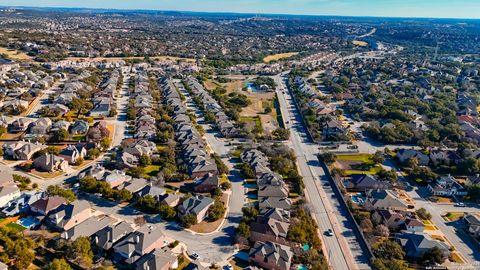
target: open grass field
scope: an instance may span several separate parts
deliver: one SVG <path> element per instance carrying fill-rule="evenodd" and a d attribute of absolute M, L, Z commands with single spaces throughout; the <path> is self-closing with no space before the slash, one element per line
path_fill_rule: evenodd
<path fill-rule="evenodd" d="M 298 55 L 298 52 L 290 52 L 288 53 L 283 53 L 266 56 L 263 60 L 264 63 L 269 63 L 273 61 L 277 61 L 283 59 L 289 58 L 293 56 Z"/>
<path fill-rule="evenodd" d="M 357 40 L 353 40 L 352 43 L 353 44 L 357 46 L 365 47 L 368 46 L 368 43 L 364 41 Z"/>
<path fill-rule="evenodd" d="M 145 174 L 152 176 L 155 176 L 160 170 L 161 166 L 157 165 L 150 165 L 145 167 Z"/>
<path fill-rule="evenodd" d="M 371 158 L 372 158 L 372 154 L 342 154 L 337 156 L 337 160 L 334 166 L 345 170 L 345 175 L 358 174 L 376 174 L 383 168 L 380 166 L 374 166 L 373 167 L 374 163 Z"/>
<path fill-rule="evenodd" d="M 10 59 L 13 60 L 24 60 L 22 61 L 28 60 L 32 60 L 32 57 L 31 57 L 24 53 L 16 50 L 12 50 L 7 48 L 1 47 L 0 48 L 0 55 L 4 54 L 5 55 Z"/>

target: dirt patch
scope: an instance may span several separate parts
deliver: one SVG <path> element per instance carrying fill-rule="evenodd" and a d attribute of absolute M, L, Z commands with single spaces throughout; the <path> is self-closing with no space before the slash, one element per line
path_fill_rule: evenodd
<path fill-rule="evenodd" d="M 24 53 L 19 51 L 6 48 L 2 47 L 0 47 L 0 55 L 6 55 L 8 59 L 15 60 L 32 60 L 32 57 L 31 57 Z"/>
<path fill-rule="evenodd" d="M 283 53 L 266 56 L 263 60 L 266 64 L 267 63 L 274 61 L 277 61 L 283 59 L 289 58 L 293 56 L 298 55 L 298 52 L 290 52 L 288 53 Z"/>

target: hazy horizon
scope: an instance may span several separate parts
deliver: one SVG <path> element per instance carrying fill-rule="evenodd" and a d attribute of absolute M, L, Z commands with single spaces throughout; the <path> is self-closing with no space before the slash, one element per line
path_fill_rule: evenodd
<path fill-rule="evenodd" d="M 141 10 L 177 11 L 190 12 L 237 13 L 301 15 L 326 16 L 349 16 L 372 17 L 403 17 L 438 18 L 480 19 L 480 1 L 466 0 L 453 1 L 439 0 L 425 0 L 420 3 L 413 0 L 369 0 L 368 2 L 360 0 L 239 0 L 234 3 L 230 1 L 200 0 L 163 0 L 159 3 L 152 0 L 124 0 L 120 2 L 116 0 L 104 0 L 100 2 L 93 0 L 84 0 L 80 2 L 68 0 L 0 0 L 0 6 L 23 7 L 68 8 L 76 8 Z"/>

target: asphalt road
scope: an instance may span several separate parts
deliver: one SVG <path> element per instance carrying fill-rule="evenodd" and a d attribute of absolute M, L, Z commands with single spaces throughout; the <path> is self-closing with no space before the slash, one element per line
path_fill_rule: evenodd
<path fill-rule="evenodd" d="M 348 221 L 346 209 L 341 206 L 333 191 L 330 187 L 325 185 L 328 181 L 316 155 L 318 152 L 318 146 L 309 140 L 299 114 L 294 105 L 293 99 L 288 92 L 282 77 L 279 75 L 274 78 L 278 86 L 277 93 L 282 114 L 284 121 L 289 122 L 285 125 L 291 132 L 290 140 L 289 144 L 295 151 L 300 172 L 304 179 L 306 193 L 310 208 L 319 226 L 321 234 L 322 241 L 326 249 L 328 259 L 332 269 L 370 269 L 367 258 L 364 254 L 352 229 L 354 225 Z M 334 236 L 329 237 L 322 233 L 330 229 L 334 230 Z"/>

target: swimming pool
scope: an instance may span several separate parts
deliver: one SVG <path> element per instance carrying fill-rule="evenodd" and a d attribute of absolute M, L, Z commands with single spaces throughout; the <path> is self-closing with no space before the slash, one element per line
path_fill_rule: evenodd
<path fill-rule="evenodd" d="M 357 194 L 353 195 L 352 194 L 351 199 L 352 201 L 357 204 L 362 204 L 365 200 L 364 196 L 360 193 Z"/>

